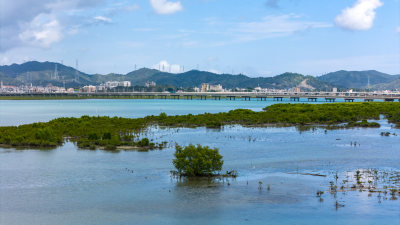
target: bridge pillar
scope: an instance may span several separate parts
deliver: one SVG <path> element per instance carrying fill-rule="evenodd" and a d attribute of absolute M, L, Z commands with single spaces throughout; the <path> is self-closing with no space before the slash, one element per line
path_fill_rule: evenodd
<path fill-rule="evenodd" d="M 345 99 L 345 102 L 354 102 L 354 99 Z"/>
<path fill-rule="evenodd" d="M 326 100 L 326 102 L 335 102 L 335 98 L 325 98 Z"/>
<path fill-rule="evenodd" d="M 317 102 L 317 98 L 308 98 L 308 101 L 315 102 Z"/>
<path fill-rule="evenodd" d="M 290 97 L 290 101 L 298 101 L 299 103 L 300 99 L 299 97 L 298 97 Z"/>
<path fill-rule="evenodd" d="M 386 102 L 394 102 L 394 99 L 390 98 L 386 99 L 383 100 Z"/>
<path fill-rule="evenodd" d="M 283 97 L 274 97 L 274 99 L 273 97 L 274 101 L 283 101 Z"/>

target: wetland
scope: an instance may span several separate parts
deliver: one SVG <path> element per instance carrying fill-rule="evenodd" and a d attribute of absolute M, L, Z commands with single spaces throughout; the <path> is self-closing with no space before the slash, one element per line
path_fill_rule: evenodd
<path fill-rule="evenodd" d="M 348 223 L 355 224 L 398 224 L 400 220 L 399 209 L 400 205 L 399 194 L 400 151 L 396 112 L 397 104 L 388 110 L 376 109 L 364 113 L 355 111 L 355 119 L 337 120 L 332 123 L 328 114 L 317 118 L 327 118 L 321 126 L 294 124 L 272 126 L 260 119 L 260 126 L 251 126 L 247 123 L 223 123 L 219 126 L 209 126 L 201 120 L 194 119 L 188 121 L 197 126 L 189 126 L 168 110 L 164 123 L 149 123 L 138 130 L 135 143 L 146 138 L 153 143 L 166 143 L 160 151 L 89 151 L 79 147 L 76 139 L 69 139 L 62 135 L 62 142 L 51 149 L 42 150 L 31 147 L 21 149 L 0 147 L 0 224 L 78 224 L 84 222 L 90 224 L 125 224 L 133 221 L 140 224 L 328 224 Z M 182 102 L 172 101 L 164 102 L 146 112 L 140 111 L 142 103 L 134 100 L 113 102 L 94 100 L 84 100 L 84 107 L 77 107 L 83 103 L 66 100 L 63 106 L 37 101 L 38 107 L 24 113 L 30 116 L 18 117 L 19 110 L 25 107 L 22 101 L 0 102 L 1 106 L 14 105 L 7 111 L 0 109 L 1 125 L 5 127 L 41 122 L 46 123 L 55 119 L 54 113 L 42 114 L 43 103 L 50 112 L 56 112 L 58 108 L 75 108 L 73 114 L 61 109 L 58 114 L 79 121 L 82 115 L 84 120 L 108 117 L 126 120 L 119 117 L 143 118 L 145 114 L 154 119 L 160 116 L 160 108 L 175 108 L 179 115 L 193 114 L 193 118 L 213 117 L 214 113 L 226 112 L 217 118 L 226 118 L 230 110 L 251 109 L 234 111 L 244 121 L 252 120 L 254 114 L 264 113 L 265 102 L 239 102 L 231 106 L 223 104 L 219 107 L 210 102 L 191 101 Z M 191 145 L 208 145 L 211 149 L 218 148 L 224 162 L 221 171 L 237 171 L 237 177 L 213 178 L 176 178 L 169 172 L 174 169 L 173 161 L 176 145 L 185 146 Z M 346 126 L 351 121 L 363 123 L 363 119 L 380 125 L 375 127 L 355 126 Z M 287 118 L 294 121 L 298 119 L 293 112 Z M 149 101 L 148 105 L 159 103 Z M 177 120 L 178 124 L 169 124 Z M 100 131 L 98 136 L 104 137 Z"/>

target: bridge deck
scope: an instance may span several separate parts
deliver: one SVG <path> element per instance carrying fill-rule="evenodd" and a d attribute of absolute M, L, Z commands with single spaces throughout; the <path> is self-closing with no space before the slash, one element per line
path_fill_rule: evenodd
<path fill-rule="evenodd" d="M 175 93 L 153 92 L 98 92 L 94 93 L 0 93 L 0 97 L 18 97 L 16 96 L 25 97 L 23 96 L 30 97 L 114 97 L 159 98 L 170 98 L 183 99 L 196 98 L 207 99 L 207 97 L 211 98 L 219 98 L 221 97 L 233 100 L 236 98 L 244 98 L 242 99 L 256 98 L 260 99 L 271 98 L 280 100 L 284 98 L 291 99 L 299 99 L 301 98 L 310 100 L 319 99 L 327 100 L 342 99 L 350 101 L 357 99 L 363 99 L 367 101 L 380 100 L 392 101 L 396 100 L 400 100 L 400 93 L 386 94 L 380 94 L 364 92 L 345 93 L 339 92 L 335 93 L 327 92 L 287 92 L 283 93 L 277 92 L 260 93 L 246 92 L 189 92 Z"/>

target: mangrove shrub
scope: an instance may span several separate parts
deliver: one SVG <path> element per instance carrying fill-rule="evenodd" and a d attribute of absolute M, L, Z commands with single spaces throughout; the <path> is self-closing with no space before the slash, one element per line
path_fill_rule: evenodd
<path fill-rule="evenodd" d="M 176 147 L 175 158 L 172 162 L 180 175 L 189 176 L 210 176 L 217 172 L 222 170 L 223 161 L 218 149 L 216 148 L 212 149 L 207 146 L 196 145 L 190 145 L 184 148 L 177 145 Z"/>

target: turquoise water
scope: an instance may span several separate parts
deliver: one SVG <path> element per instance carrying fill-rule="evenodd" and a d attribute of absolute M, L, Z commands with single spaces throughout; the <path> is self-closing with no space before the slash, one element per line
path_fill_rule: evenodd
<path fill-rule="evenodd" d="M 259 111 L 266 106 L 277 103 L 269 99 L 266 101 L 256 101 L 256 98 L 251 101 L 243 101 L 239 99 L 235 101 L 221 100 L 168 100 L 154 99 L 148 100 L 144 99 L 138 100 L 115 99 L 111 100 L 107 99 L 98 100 L 94 99 L 88 99 L 85 100 L 0 100 L 0 126 L 18 125 L 26 123 L 39 122 L 43 122 L 60 117 L 78 117 L 86 115 L 117 116 L 131 118 L 143 117 L 149 115 L 157 115 L 164 112 L 170 115 L 198 114 L 207 112 L 211 113 L 224 112 L 234 109 L 243 108 Z M 289 103 L 289 99 L 284 99 L 283 103 Z M 324 99 L 319 99 L 319 103 L 323 103 Z"/>
<path fill-rule="evenodd" d="M 20 150 L 0 148 L 0 224 L 400 224 L 400 200 L 379 199 L 377 194 L 356 191 L 340 192 L 335 196 L 328 193 L 329 181 L 335 181 L 334 174 L 339 173 L 339 181 L 345 179 L 346 174 L 352 174 L 358 169 L 376 169 L 389 172 L 400 172 L 400 136 L 382 137 L 380 132 L 400 133 L 382 119 L 382 127 L 378 128 L 325 131 L 320 129 L 301 132 L 293 127 L 248 128 L 239 126 L 227 126 L 220 130 L 201 128 L 191 129 L 185 128 L 163 129 L 154 126 L 143 134 L 158 141 L 168 141 L 169 147 L 165 150 L 145 152 L 126 151 L 116 152 L 79 150 L 71 142 L 54 150 Z M 267 102 L 192 101 L 112 100 L 94 100 L 68 101 L 5 101 L 0 103 L 1 125 L 21 124 L 36 121 L 47 121 L 58 116 L 101 115 L 113 115 L 133 117 L 160 113 L 160 108 L 170 114 L 179 114 L 226 111 L 236 108 L 262 109 Z M 177 180 L 170 177 L 169 171 L 173 169 L 172 161 L 175 143 L 182 145 L 203 144 L 219 148 L 224 158 L 224 170 L 238 170 L 238 179 L 221 182 L 202 180 Z M 318 190 L 326 191 L 321 202 L 316 196 Z M 326 177 L 305 175 L 310 173 L 326 175 Z M 336 200 L 345 207 L 335 208 Z M 263 185 L 259 190 L 259 180 Z M 349 145 L 356 142 L 357 146 Z"/>

